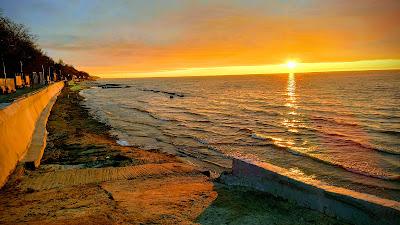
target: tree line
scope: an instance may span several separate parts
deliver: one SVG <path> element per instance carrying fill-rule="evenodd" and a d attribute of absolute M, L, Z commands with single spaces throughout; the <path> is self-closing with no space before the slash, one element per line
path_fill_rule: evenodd
<path fill-rule="evenodd" d="M 1 75 L 5 74 L 9 77 L 14 77 L 16 73 L 21 73 L 21 69 L 24 74 L 32 74 L 32 72 L 42 72 L 49 73 L 49 71 L 57 73 L 58 75 L 62 74 L 66 79 L 72 79 L 72 75 L 87 79 L 90 75 L 86 72 L 75 69 L 74 66 L 66 64 L 60 59 L 57 63 L 41 49 L 36 42 L 37 41 L 37 37 L 29 32 L 29 30 L 25 25 L 13 22 L 13 21 L 3 15 L 0 10 L 0 59 Z"/>

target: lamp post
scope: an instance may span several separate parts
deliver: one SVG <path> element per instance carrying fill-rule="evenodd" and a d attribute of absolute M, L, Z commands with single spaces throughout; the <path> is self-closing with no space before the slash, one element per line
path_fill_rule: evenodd
<path fill-rule="evenodd" d="M 6 79 L 7 78 L 6 74 L 6 70 L 3 56 L 2 58 L 3 72 L 4 78 Z"/>
<path fill-rule="evenodd" d="M 4 58 L 2 57 L 3 72 L 4 78 L 4 85 L 7 90 L 7 79 L 5 66 L 4 62 Z"/>
<path fill-rule="evenodd" d="M 40 78 L 40 83 L 41 85 L 45 83 L 42 81 L 42 77 L 44 79 L 45 76 L 44 71 L 44 67 L 42 63 L 41 67 L 42 65 L 42 76 L 40 76 L 39 80 Z"/>

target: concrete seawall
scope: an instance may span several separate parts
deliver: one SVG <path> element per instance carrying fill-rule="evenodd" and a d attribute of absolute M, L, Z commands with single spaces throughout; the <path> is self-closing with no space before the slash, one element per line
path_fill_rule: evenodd
<path fill-rule="evenodd" d="M 0 188 L 4 185 L 8 177 L 15 168 L 17 164 L 24 157 L 31 142 L 33 133 L 34 133 L 36 123 L 41 114 L 54 96 L 58 95 L 64 84 L 63 82 L 58 82 L 47 87 L 34 94 L 28 96 L 20 99 L 14 102 L 10 105 L 0 110 Z"/>
<path fill-rule="evenodd" d="M 222 175 L 221 180 L 225 183 L 232 185 L 245 186 L 269 193 L 275 196 L 295 202 L 299 205 L 316 210 L 351 223 L 363 225 L 374 224 L 378 224 L 382 225 L 389 224 L 400 224 L 400 203 L 395 201 L 380 198 L 375 196 L 357 192 L 342 188 L 327 185 L 313 179 L 296 177 L 287 170 L 267 163 L 256 162 L 239 159 L 233 159 L 232 171 L 232 175 Z"/>

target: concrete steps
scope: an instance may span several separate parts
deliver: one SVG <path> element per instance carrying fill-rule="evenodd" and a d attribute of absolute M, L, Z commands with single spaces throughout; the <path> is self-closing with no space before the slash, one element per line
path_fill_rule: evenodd
<path fill-rule="evenodd" d="M 88 168 L 86 169 L 70 169 L 48 172 L 44 174 L 40 174 L 35 177 L 28 177 L 18 186 L 23 189 L 44 190 L 54 188 L 78 185 L 117 180 L 126 180 L 143 177 L 156 176 L 181 175 L 195 172 L 194 168 L 188 165 L 181 163 L 164 163 L 162 164 L 149 164 L 133 166 L 123 167 Z"/>

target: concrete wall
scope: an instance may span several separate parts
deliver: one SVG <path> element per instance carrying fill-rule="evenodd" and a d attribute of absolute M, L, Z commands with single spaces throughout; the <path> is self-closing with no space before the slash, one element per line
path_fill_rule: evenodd
<path fill-rule="evenodd" d="M 313 179 L 301 178 L 295 176 L 285 169 L 265 163 L 255 162 L 238 159 L 234 159 L 232 167 L 232 175 L 225 175 L 221 176 L 221 180 L 226 183 L 232 185 L 247 186 L 262 191 L 267 192 L 275 196 L 283 198 L 296 203 L 301 206 L 313 209 L 348 222 L 361 225 L 376 224 L 384 225 L 385 224 L 400 224 L 400 203 L 395 201 L 380 198 L 375 196 L 357 192 L 342 188 L 329 186 Z"/>
<path fill-rule="evenodd" d="M 53 96 L 57 95 L 64 86 L 64 82 L 59 82 L 49 86 L 42 90 L 34 94 L 18 100 L 6 107 L 0 110 L 0 188 L 4 185 L 8 177 L 15 168 L 17 164 L 24 156 L 30 144 L 35 125 L 41 113 Z"/>

